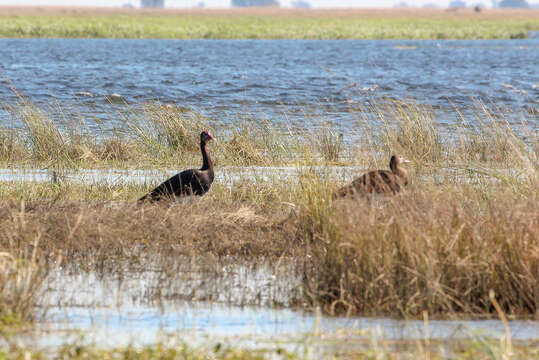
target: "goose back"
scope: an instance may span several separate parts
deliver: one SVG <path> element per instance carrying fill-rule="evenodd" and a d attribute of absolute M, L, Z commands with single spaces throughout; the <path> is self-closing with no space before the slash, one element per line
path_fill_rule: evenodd
<path fill-rule="evenodd" d="M 410 162 L 400 155 L 394 155 L 391 157 L 390 166 L 391 170 L 379 170 L 371 171 L 354 180 L 349 184 L 336 191 L 334 194 L 334 198 L 357 195 L 366 196 L 375 193 L 385 195 L 394 195 L 399 192 L 408 184 L 409 180 L 407 171 L 400 166 L 403 163 Z"/>

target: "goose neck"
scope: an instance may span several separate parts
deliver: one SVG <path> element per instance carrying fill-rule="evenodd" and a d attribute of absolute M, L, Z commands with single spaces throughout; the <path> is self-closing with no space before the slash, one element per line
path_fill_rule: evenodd
<path fill-rule="evenodd" d="M 213 169 L 213 164 L 209 154 L 207 150 L 206 143 L 205 141 L 201 141 L 200 144 L 201 152 L 203 160 L 203 164 L 201 170 Z"/>

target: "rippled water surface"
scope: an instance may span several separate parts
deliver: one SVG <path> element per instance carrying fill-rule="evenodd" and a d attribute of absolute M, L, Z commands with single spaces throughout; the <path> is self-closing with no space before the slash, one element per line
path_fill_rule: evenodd
<path fill-rule="evenodd" d="M 512 108 L 536 109 L 539 97 L 539 38 L 522 40 L 478 41 L 346 41 L 225 40 L 208 41 L 77 39 L 0 39 L 0 100 L 12 104 L 18 100 L 13 88 L 37 105 L 49 105 L 57 101 L 63 108 L 56 117 L 69 117 L 70 113 L 86 115 L 90 123 L 98 118 L 115 119 L 115 113 L 125 107 L 123 101 L 132 104 L 153 100 L 185 106 L 217 119 L 235 118 L 247 114 L 276 121 L 285 119 L 300 120 L 311 110 L 335 121 L 344 122 L 355 120 L 358 116 L 349 112 L 350 108 L 376 98 L 413 98 L 438 108 L 441 121 L 455 122 L 452 107 L 466 108 L 476 98 Z M 0 119 L 6 120 L 8 114 L 0 112 Z M 113 126 L 114 121 L 101 126 Z"/>

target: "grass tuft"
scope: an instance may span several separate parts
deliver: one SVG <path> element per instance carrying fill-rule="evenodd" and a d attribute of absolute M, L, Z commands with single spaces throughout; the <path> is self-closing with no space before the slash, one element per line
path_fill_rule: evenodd
<path fill-rule="evenodd" d="M 0 251 L 0 334 L 21 326 L 36 319 L 36 312 L 40 297 L 43 292 L 43 284 L 46 278 L 47 271 L 47 265 L 38 259 L 40 253 L 38 250 L 39 238 L 36 238 L 34 242 L 29 244 L 10 244 L 14 253 Z M 17 216 L 18 227 L 24 228 L 25 224 L 25 208 L 22 204 L 19 212 L 12 215 Z M 32 249 L 30 254 L 29 252 L 28 248 Z"/>

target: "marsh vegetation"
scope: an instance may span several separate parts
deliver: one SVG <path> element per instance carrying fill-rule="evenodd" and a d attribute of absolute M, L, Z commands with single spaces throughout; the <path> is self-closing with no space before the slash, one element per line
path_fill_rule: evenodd
<path fill-rule="evenodd" d="M 137 104 L 114 116 L 123 119 L 117 129 L 104 131 L 74 116 L 58 122 L 45 111 L 21 97 L 19 103 L 4 106 L 12 119 L 0 132 L 0 160 L 4 167 L 28 171 L 44 167 L 48 175 L 40 181 L 0 180 L 0 333 L 6 339 L 44 318 L 49 305 L 42 302 L 50 288 L 49 277 L 64 271 L 127 277 L 127 272 L 150 268 L 158 274 L 157 282 L 143 292 L 153 304 L 176 298 L 185 301 L 221 301 L 235 305 L 258 305 L 318 311 L 332 315 L 388 316 L 402 319 L 482 317 L 537 320 L 539 261 L 539 190 L 536 114 L 525 111 L 513 113 L 477 101 L 471 119 L 454 110 L 458 121 L 450 130 L 437 123 L 435 111 L 414 101 L 387 100 L 354 109 L 358 123 L 347 132 L 324 121 L 303 124 L 245 119 L 223 122 L 207 117 L 189 109 L 155 103 Z M 218 176 L 210 192 L 198 200 L 168 204 L 137 204 L 136 200 L 159 182 L 156 178 L 133 182 L 118 177 L 114 182 L 87 181 L 77 176 L 85 171 L 161 169 L 164 173 L 201 165 L 198 141 L 201 129 L 210 129 L 217 140 L 209 146 Z M 426 340 L 405 344 L 384 340 L 355 340 L 353 349 L 341 354 L 337 335 L 321 334 L 297 340 L 305 355 L 336 335 L 330 353 L 347 358 L 428 356 L 447 359 L 447 352 L 464 359 L 517 353 L 521 358 L 533 358 L 537 353 L 528 342 L 496 343 L 480 337 L 471 342 Z M 184 344 L 103 349 L 96 345 L 59 348 L 58 357 L 99 358 L 105 354 L 114 358 L 239 358 L 267 357 L 302 358 L 301 352 L 280 348 L 247 350 L 242 346 L 194 347 Z M 332 199 L 332 192 L 367 169 L 386 168 L 391 153 L 401 153 L 414 162 L 408 167 L 412 182 L 399 196 L 377 199 Z M 238 287 L 233 296 L 222 290 L 237 265 L 253 270 L 271 264 L 272 275 L 268 292 Z M 37 350 L 11 345 L 11 350 L 0 355 L 9 359 L 28 354 L 36 358 L 49 357 Z M 193 285 L 173 286 L 187 265 L 189 277 L 198 274 Z M 264 169 L 273 176 L 252 176 L 252 169 Z"/>
<path fill-rule="evenodd" d="M 443 133 L 429 109 L 412 102 L 388 101 L 370 109 L 368 121 L 358 121 L 358 128 L 344 139 L 338 130 L 324 125 L 308 128 L 299 126 L 277 127 L 265 122 L 241 121 L 232 127 L 179 108 L 147 103 L 140 113 L 130 112 L 120 135 L 96 134 L 85 127 L 81 121 L 62 128 L 27 101 L 9 109 L 20 126 L 2 128 L 0 158 L 9 167 L 47 166 L 55 175 L 49 183 L 3 182 L 1 187 L 0 244 L 5 259 L 22 259 L 15 268 L 8 260 L 3 266 L 30 289 L 3 291 L 3 316 L 22 312 L 24 319 L 31 306 L 21 310 L 15 307 L 17 297 L 25 293 L 32 304 L 36 287 L 48 267 L 60 260 L 65 264 L 79 264 L 90 270 L 113 267 L 117 260 L 135 261 L 151 253 L 157 266 L 172 256 L 248 259 L 295 259 L 302 274 L 303 299 L 297 305 L 309 309 L 320 307 L 327 313 L 418 317 L 425 311 L 434 316 L 498 314 L 489 292 L 494 291 L 496 302 L 505 314 L 520 317 L 537 317 L 538 240 L 539 236 L 537 159 L 538 145 L 533 115 L 524 115 L 514 124 L 501 112 L 495 112 L 479 102 L 473 124 L 465 119 L 449 133 Z M 218 168 L 286 165 L 295 169 L 292 175 L 255 180 L 239 175 L 226 182 L 217 182 L 208 194 L 196 202 L 170 205 L 137 205 L 135 201 L 155 184 L 69 182 L 61 174 L 86 167 L 186 167 L 201 162 L 196 142 L 200 129 L 211 129 L 218 141 L 210 147 Z M 354 199 L 332 200 L 331 193 L 345 182 L 334 172 L 334 166 L 354 166 L 359 175 L 362 168 L 386 168 L 390 152 L 402 153 L 414 163 L 410 168 L 412 183 L 400 196 L 370 201 Z M 24 269 L 37 266 L 44 271 L 18 273 L 19 265 Z M 6 277 L 3 286 L 12 286 Z M 358 120 L 368 114 L 358 112 Z"/>

